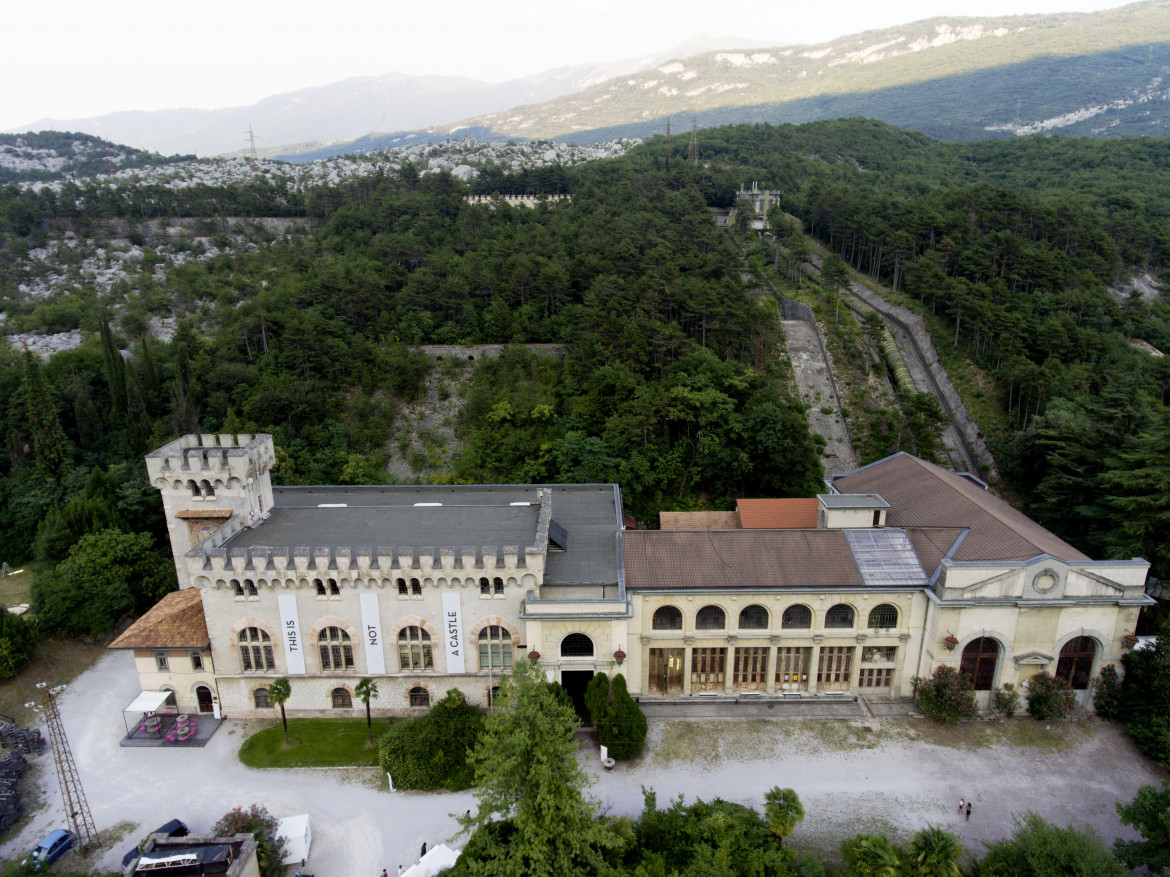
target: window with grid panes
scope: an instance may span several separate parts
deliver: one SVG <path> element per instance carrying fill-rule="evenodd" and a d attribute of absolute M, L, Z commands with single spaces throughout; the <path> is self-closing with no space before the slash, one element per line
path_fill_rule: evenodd
<path fill-rule="evenodd" d="M 836 629 L 848 629 L 854 627 L 854 610 L 849 606 L 845 604 L 837 604 L 829 609 L 825 617 L 825 627 Z"/>
<path fill-rule="evenodd" d="M 854 646 L 832 647 L 821 646 L 817 678 L 818 687 L 833 689 L 849 688 L 854 650 Z"/>
<path fill-rule="evenodd" d="M 652 630 L 682 630 L 683 624 L 683 619 L 681 611 L 673 606 L 663 606 L 656 610 L 652 619 Z"/>
<path fill-rule="evenodd" d="M 350 635 L 338 627 L 327 627 L 318 634 L 317 639 L 322 671 L 336 671 L 354 669 L 353 652 Z"/>
<path fill-rule="evenodd" d="M 720 647 L 697 647 L 692 649 L 692 659 L 691 672 L 692 690 L 708 690 L 724 687 L 725 681 L 726 648 Z"/>
<path fill-rule="evenodd" d="M 898 623 L 898 611 L 896 607 L 890 604 L 880 604 L 872 609 L 869 614 L 867 627 L 871 629 L 889 629 L 896 628 Z"/>
<path fill-rule="evenodd" d="M 891 686 L 894 668 L 890 667 L 863 667 L 859 669 L 859 678 L 858 683 L 859 687 L 868 688 L 882 688 Z"/>
<path fill-rule="evenodd" d="M 726 616 L 724 612 L 720 607 L 708 605 L 701 608 L 696 615 L 696 630 L 724 630 L 726 627 Z"/>
<path fill-rule="evenodd" d="M 769 625 L 769 615 L 767 609 L 757 604 L 746 606 L 740 613 L 739 620 L 739 628 L 742 630 L 766 630 Z"/>
<path fill-rule="evenodd" d="M 349 691 L 344 688 L 337 688 L 332 690 L 331 695 L 332 707 L 336 709 L 347 709 L 352 708 L 352 697 Z"/>
<path fill-rule="evenodd" d="M 782 646 L 777 649 L 776 682 L 782 689 L 808 689 L 809 668 L 811 660 L 812 647 L 786 647 Z"/>
<path fill-rule="evenodd" d="M 733 684 L 735 688 L 751 690 L 762 690 L 766 688 L 767 678 L 768 647 L 741 647 L 737 646 L 734 651 Z"/>
<path fill-rule="evenodd" d="M 265 672 L 275 670 L 274 653 L 270 638 L 267 633 L 255 627 L 247 627 L 239 632 L 238 641 L 241 663 L 243 672 Z"/>
<path fill-rule="evenodd" d="M 400 670 L 404 671 L 413 670 L 429 670 L 433 669 L 432 649 L 429 634 L 419 626 L 407 626 L 400 631 L 398 637 L 398 644 L 400 664 Z"/>
<path fill-rule="evenodd" d="M 811 626 L 812 614 L 810 609 L 806 606 L 800 604 L 796 604 L 785 609 L 782 615 L 782 629 L 809 629 Z"/>
<path fill-rule="evenodd" d="M 513 649 L 511 637 L 503 626 L 489 625 L 481 629 L 478 635 L 479 657 L 479 663 L 480 669 L 507 670 L 512 667 Z"/>

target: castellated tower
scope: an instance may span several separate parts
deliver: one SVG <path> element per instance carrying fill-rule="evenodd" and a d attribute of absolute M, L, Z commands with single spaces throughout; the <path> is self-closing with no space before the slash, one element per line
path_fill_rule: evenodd
<path fill-rule="evenodd" d="M 188 434 L 145 456 L 150 481 L 161 492 L 180 589 L 190 586 L 186 553 L 228 522 L 237 528 L 254 526 L 267 517 L 273 506 L 270 470 L 276 460 L 271 435 Z"/>

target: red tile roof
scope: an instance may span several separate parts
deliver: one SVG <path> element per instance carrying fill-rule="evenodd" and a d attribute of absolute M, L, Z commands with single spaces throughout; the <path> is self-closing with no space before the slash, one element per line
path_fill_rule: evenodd
<path fill-rule="evenodd" d="M 109 649 L 202 649 L 208 647 L 209 639 L 200 591 L 197 587 L 169 593 L 109 645 Z"/>
<path fill-rule="evenodd" d="M 819 501 L 815 498 L 739 499 L 737 503 L 741 526 L 745 529 L 815 529 L 818 525 Z"/>

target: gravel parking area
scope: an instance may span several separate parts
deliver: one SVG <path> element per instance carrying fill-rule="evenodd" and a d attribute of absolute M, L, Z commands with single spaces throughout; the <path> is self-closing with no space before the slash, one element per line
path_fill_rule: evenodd
<path fill-rule="evenodd" d="M 636 815 L 642 808 L 641 786 L 656 788 L 660 807 L 677 797 L 721 798 L 760 807 L 764 793 L 775 784 L 796 788 L 808 814 L 790 842 L 796 848 L 832 853 L 843 838 L 860 830 L 879 830 L 901 838 L 931 822 L 955 831 L 969 851 L 1010 834 L 1013 813 L 1033 810 L 1055 823 L 1094 827 L 1108 841 L 1122 832 L 1113 804 L 1130 799 L 1141 785 L 1167 780 L 1168 774 L 1140 757 L 1118 727 L 1097 721 L 1048 729 L 1028 719 L 943 728 L 915 719 L 870 720 L 868 732 L 856 721 L 653 720 L 647 754 L 598 778 L 594 793 L 609 813 Z M 277 816 L 310 814 L 314 841 L 307 871 L 321 877 L 373 876 L 414 862 L 423 840 L 430 845 L 450 839 L 457 829 L 453 816 L 475 805 L 470 793 L 388 793 L 385 777 L 372 770 L 251 770 L 235 758 L 249 723 L 227 721 L 204 749 L 132 749 L 118 746 L 124 731 L 121 711 L 139 691 L 130 654 L 108 653 L 60 698 L 60 708 L 98 830 L 126 823 L 123 837 L 91 860 L 92 871 L 116 871 L 123 852 L 146 831 L 175 816 L 204 832 L 229 808 L 259 801 Z M 51 757 L 48 753 L 35 759 L 42 806 L 0 844 L 0 859 L 19 859 L 47 830 L 66 826 Z M 961 822 L 954 813 L 960 796 L 975 801 L 971 822 Z M 588 771 L 598 774 L 597 760 L 590 751 L 583 755 Z M 63 861 L 70 867 L 82 867 L 72 855 Z"/>

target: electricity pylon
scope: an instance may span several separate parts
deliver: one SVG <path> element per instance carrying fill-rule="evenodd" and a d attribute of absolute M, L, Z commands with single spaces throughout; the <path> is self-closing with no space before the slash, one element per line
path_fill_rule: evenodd
<path fill-rule="evenodd" d="M 43 713 L 55 762 L 64 805 L 83 855 L 97 840 L 97 832 L 65 732 L 55 698 L 66 686 L 59 686 L 49 689 L 45 682 L 37 683 L 37 688 L 42 689 L 42 700 L 39 711 Z"/>

